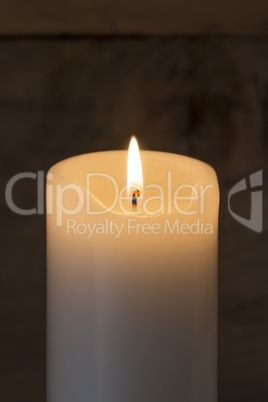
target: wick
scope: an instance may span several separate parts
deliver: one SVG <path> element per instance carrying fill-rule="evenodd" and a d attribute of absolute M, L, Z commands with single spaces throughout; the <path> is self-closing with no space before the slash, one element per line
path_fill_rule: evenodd
<path fill-rule="evenodd" d="M 132 197 L 132 205 L 133 205 L 137 206 L 137 200 L 139 196 L 140 198 L 141 192 L 141 191 L 137 189 L 137 190 L 134 191 Z"/>

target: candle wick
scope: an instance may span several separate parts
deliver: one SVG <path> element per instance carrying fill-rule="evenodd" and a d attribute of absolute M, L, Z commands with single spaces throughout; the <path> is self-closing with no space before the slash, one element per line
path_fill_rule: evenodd
<path fill-rule="evenodd" d="M 139 196 L 140 198 L 141 192 L 141 191 L 137 189 L 137 190 L 134 191 L 132 195 L 132 205 L 138 206 L 137 205 L 137 200 Z"/>

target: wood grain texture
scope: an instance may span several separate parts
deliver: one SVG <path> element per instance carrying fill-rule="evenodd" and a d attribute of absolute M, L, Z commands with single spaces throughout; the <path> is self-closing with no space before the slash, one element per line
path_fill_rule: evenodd
<path fill-rule="evenodd" d="M 243 227 L 230 216 L 227 207 L 227 192 L 237 181 L 260 169 L 267 171 L 268 106 L 268 43 L 245 40 L 212 39 L 171 39 L 132 39 L 75 41 L 53 41 L 23 40 L 0 43 L 0 128 L 1 144 L 0 157 L 2 169 L 0 180 L 3 189 L 9 177 L 21 171 L 46 170 L 59 160 L 81 153 L 112 149 L 126 149 L 130 135 L 135 132 L 143 149 L 157 150 L 185 154 L 208 162 L 215 168 L 219 178 L 221 190 L 219 269 L 219 402 L 267 402 L 268 398 L 268 268 L 267 242 L 268 236 L 268 213 L 267 192 L 264 199 L 265 219 L 263 233 L 257 234 Z M 0 310 L 1 318 L 0 337 L 0 396 L 4 402 L 45 402 L 45 216 L 24 217 L 16 216 L 8 210 L 2 197 L 0 207 L 3 254 L 0 273 Z M 16 185 L 14 196 L 19 206 L 32 207 L 36 199 L 36 188 L 31 180 Z M 249 193 L 241 193 L 235 208 L 237 212 L 246 215 L 249 210 Z"/>
<path fill-rule="evenodd" d="M 116 0 L 112 2 L 108 0 L 79 0 L 75 1 L 65 0 L 47 1 L 37 0 L 10 0 L 1 4 L 0 9 L 0 35 L 39 34 L 118 34 L 144 34 L 169 35 L 174 34 L 178 35 L 185 34 L 189 35 L 198 34 L 217 34 L 267 36 L 268 32 L 268 5 L 266 0 L 221 0 L 216 2 L 212 0 L 188 0 L 178 1 L 168 0 L 164 2 L 149 0 L 138 1 L 134 0 Z"/>

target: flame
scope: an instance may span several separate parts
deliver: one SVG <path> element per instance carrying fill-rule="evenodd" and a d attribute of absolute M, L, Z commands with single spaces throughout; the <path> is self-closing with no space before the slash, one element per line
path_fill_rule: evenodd
<path fill-rule="evenodd" d="M 143 178 L 141 161 L 139 149 L 137 141 L 134 135 L 131 139 L 129 147 L 128 156 L 127 180 L 128 190 L 128 196 L 132 196 L 133 192 L 137 190 L 141 193 L 139 198 L 143 198 Z"/>

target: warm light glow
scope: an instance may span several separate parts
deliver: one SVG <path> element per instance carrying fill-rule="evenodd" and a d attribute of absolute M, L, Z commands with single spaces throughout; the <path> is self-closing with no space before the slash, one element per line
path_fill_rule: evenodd
<path fill-rule="evenodd" d="M 142 199 L 143 197 L 143 181 L 142 168 L 139 149 L 137 141 L 134 135 L 131 139 L 128 154 L 128 163 L 127 174 L 128 196 L 129 194 L 130 198 L 137 189 L 140 193 L 139 198 Z"/>

